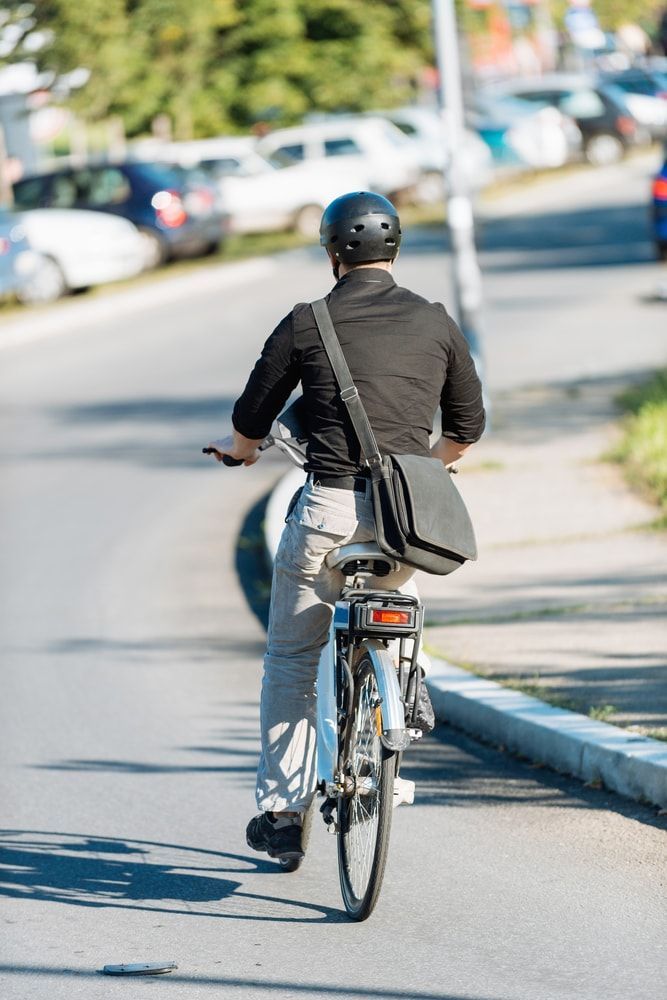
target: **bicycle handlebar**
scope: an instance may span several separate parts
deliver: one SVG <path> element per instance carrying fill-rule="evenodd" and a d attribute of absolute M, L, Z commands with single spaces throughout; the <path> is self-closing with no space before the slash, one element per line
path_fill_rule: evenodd
<path fill-rule="evenodd" d="M 237 467 L 244 464 L 244 460 L 237 460 L 228 455 L 222 455 L 222 460 L 223 464 L 229 467 Z M 207 447 L 202 448 L 202 453 L 208 455 L 216 453 L 216 449 Z"/>

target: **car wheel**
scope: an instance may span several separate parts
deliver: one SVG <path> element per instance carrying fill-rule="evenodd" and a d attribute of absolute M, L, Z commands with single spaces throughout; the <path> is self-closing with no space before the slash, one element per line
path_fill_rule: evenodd
<path fill-rule="evenodd" d="M 39 255 L 35 267 L 31 273 L 22 283 L 17 293 L 17 298 L 21 303 L 30 305 L 43 304 L 55 301 L 64 295 L 68 290 L 67 282 L 59 265 L 53 258 L 45 255 Z"/>
<path fill-rule="evenodd" d="M 149 228 L 139 227 L 139 231 L 144 244 L 144 270 L 150 270 L 155 269 L 165 263 L 168 257 L 168 250 L 165 242 L 155 230 Z"/>
<path fill-rule="evenodd" d="M 585 148 L 585 155 L 589 163 L 595 166 L 605 166 L 619 162 L 623 157 L 625 153 L 625 148 L 622 142 L 617 136 L 610 134 L 602 134 L 591 137 L 588 141 Z"/>
<path fill-rule="evenodd" d="M 207 243 L 204 248 L 203 252 L 203 256 L 212 256 L 218 254 L 222 248 L 223 240 L 215 240 Z"/>
<path fill-rule="evenodd" d="M 319 205 L 311 204 L 303 207 L 297 212 L 294 221 L 294 230 L 304 237 L 312 238 L 319 234 L 319 227 L 323 212 L 323 208 Z"/>

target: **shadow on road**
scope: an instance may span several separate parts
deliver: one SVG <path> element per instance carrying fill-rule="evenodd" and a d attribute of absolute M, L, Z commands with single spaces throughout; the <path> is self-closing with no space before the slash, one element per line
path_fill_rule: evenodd
<path fill-rule="evenodd" d="M 207 987 L 237 989 L 244 992 L 252 990 L 287 996 L 303 994 L 310 998 L 329 997 L 344 997 L 361 1000 L 405 1000 L 408 996 L 405 990 L 325 983 L 264 980 L 217 976 L 188 976 L 178 972 L 159 977 L 161 987 L 179 984 Z M 41 975 L 47 977 L 79 979 L 99 975 L 95 971 L 32 965 L 19 965 L 1 964 L 0 972 L 17 976 L 31 976 Z M 493 997 L 468 994 L 437 993 L 410 989 L 409 1000 L 502 1000 L 500 996 Z"/>
<path fill-rule="evenodd" d="M 405 758 L 400 774 L 417 783 L 416 803 L 426 806 L 453 807 L 506 806 L 513 803 L 528 808 L 588 809 L 610 811 L 658 829 L 667 829 L 667 817 L 657 816 L 654 809 L 623 798 L 606 789 L 589 787 L 571 778 L 559 774 L 540 764 L 530 763 L 498 747 L 487 746 L 448 726 L 439 726 L 431 737 L 411 747 Z"/>
<path fill-rule="evenodd" d="M 60 447 L 58 435 L 49 449 L 22 452 L 15 460 L 59 460 L 128 462 L 145 467 L 190 468 L 208 469 L 213 459 L 202 455 L 201 449 L 210 439 L 215 428 L 231 427 L 231 416 L 235 397 L 216 396 L 210 397 L 143 397 L 119 399 L 49 408 L 44 415 L 50 426 L 67 432 Z"/>
<path fill-rule="evenodd" d="M 484 272 L 517 272 L 571 268 L 598 268 L 650 263 L 655 260 L 649 229 L 647 203 L 620 205 L 616 204 L 503 216 L 496 218 L 481 213 L 476 225 L 477 247 L 483 257 L 482 264 Z M 403 241 L 404 256 L 450 251 L 449 237 L 444 226 L 429 225 L 409 230 Z"/>
<path fill-rule="evenodd" d="M 273 874 L 281 878 L 277 864 L 244 855 L 156 842 L 41 831 L 0 830 L 1 896 L 97 908 L 113 908 L 227 919 L 294 923 L 347 921 L 346 915 L 339 910 L 298 900 L 241 891 L 241 882 L 221 875 Z M 276 904 L 283 912 L 276 912 Z"/>

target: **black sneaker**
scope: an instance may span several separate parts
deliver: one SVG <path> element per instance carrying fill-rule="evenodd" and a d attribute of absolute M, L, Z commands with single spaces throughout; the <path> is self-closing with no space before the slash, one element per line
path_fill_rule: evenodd
<path fill-rule="evenodd" d="M 426 685 L 422 680 L 415 724 L 415 728 L 420 729 L 424 736 L 433 731 L 435 727 L 435 718 L 433 706 Z"/>
<path fill-rule="evenodd" d="M 302 848 L 302 827 L 299 821 L 277 827 L 266 813 L 262 813 L 250 820 L 246 830 L 246 841 L 251 848 L 257 851 L 266 851 L 270 857 L 284 861 L 301 861 L 304 857 L 304 852 Z"/>

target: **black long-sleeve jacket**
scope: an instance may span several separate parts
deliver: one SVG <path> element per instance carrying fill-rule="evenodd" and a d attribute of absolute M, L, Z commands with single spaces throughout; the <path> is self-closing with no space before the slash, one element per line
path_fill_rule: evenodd
<path fill-rule="evenodd" d="M 380 268 L 360 268 L 345 274 L 326 298 L 346 359 L 382 453 L 429 455 L 429 440 L 437 407 L 442 409 L 442 435 L 458 442 L 475 442 L 482 435 L 485 419 L 480 383 L 464 337 L 441 304 L 431 302 L 397 285 L 390 273 Z M 233 411 L 233 425 L 245 438 L 263 439 L 297 383 L 302 382 L 309 437 L 307 471 L 328 476 L 355 474 L 363 469 L 359 446 L 343 403 L 309 305 L 301 303 L 280 322 L 268 340 Z"/>

